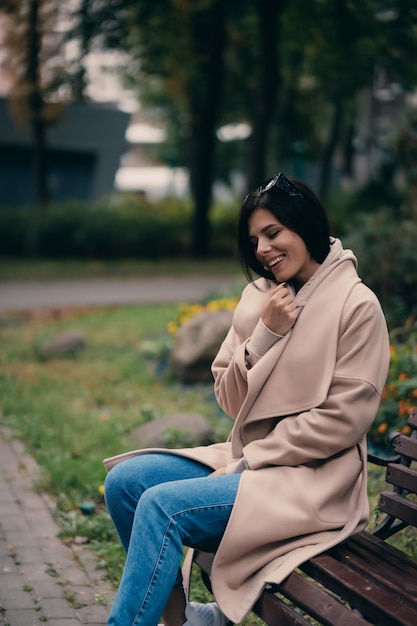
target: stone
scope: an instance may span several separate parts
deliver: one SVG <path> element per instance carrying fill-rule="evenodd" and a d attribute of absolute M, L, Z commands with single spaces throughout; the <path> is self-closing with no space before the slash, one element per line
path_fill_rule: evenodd
<path fill-rule="evenodd" d="M 183 324 L 179 330 L 170 360 L 171 369 L 177 378 L 184 383 L 213 382 L 211 371 L 211 365 L 231 325 L 233 314 L 230 310 L 220 310 L 215 312 L 206 311 L 195 316 Z"/>
<path fill-rule="evenodd" d="M 39 351 L 41 357 L 46 358 L 65 356 L 71 356 L 86 348 L 87 344 L 87 340 L 85 334 L 78 330 L 69 330 L 60 333 L 42 345 Z"/>
<path fill-rule="evenodd" d="M 214 442 L 214 431 L 209 421 L 199 414 L 177 414 L 174 415 L 157 418 L 138 427 L 130 435 L 130 440 L 135 441 L 140 448 L 147 447 L 155 447 L 174 448 L 185 447 L 195 445 L 206 445 Z"/>

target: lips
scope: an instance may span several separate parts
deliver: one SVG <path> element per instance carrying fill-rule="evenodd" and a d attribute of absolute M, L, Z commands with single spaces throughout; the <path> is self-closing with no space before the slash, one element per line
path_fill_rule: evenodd
<path fill-rule="evenodd" d="M 285 255 L 281 255 L 277 257 L 270 262 L 268 264 L 269 268 L 271 268 L 271 269 L 281 263 L 285 257 Z"/>

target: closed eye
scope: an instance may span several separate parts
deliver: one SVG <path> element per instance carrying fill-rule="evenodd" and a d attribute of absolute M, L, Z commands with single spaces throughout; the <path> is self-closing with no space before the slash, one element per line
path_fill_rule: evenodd
<path fill-rule="evenodd" d="M 273 239 L 280 233 L 280 229 L 277 230 L 269 233 L 268 232 L 268 237 L 269 239 Z"/>

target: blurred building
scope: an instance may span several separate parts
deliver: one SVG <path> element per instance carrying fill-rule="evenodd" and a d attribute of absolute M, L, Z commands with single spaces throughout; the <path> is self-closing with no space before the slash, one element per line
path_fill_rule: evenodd
<path fill-rule="evenodd" d="M 70 104 L 65 107 L 58 122 L 50 127 L 47 137 L 47 182 L 50 201 L 57 202 L 77 200 L 86 201 L 95 201 L 110 195 L 114 189 L 114 179 L 119 166 L 121 156 L 126 150 L 125 133 L 129 123 L 130 115 L 119 110 L 106 107 L 97 103 L 85 103 L 81 104 Z M 3 96 L 0 100 L 0 206 L 27 206 L 33 204 L 33 168 L 31 140 L 27 129 L 19 127 L 10 112 L 7 100 Z"/>

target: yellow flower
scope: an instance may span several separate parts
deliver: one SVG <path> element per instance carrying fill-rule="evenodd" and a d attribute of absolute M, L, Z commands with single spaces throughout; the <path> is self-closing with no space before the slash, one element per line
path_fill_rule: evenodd
<path fill-rule="evenodd" d="M 177 317 L 167 325 L 168 332 L 172 335 L 176 335 L 181 326 L 193 317 L 206 311 L 215 312 L 222 310 L 228 310 L 233 311 L 237 304 L 238 300 L 237 296 L 232 298 L 221 298 L 210 301 L 205 305 L 196 303 L 194 304 L 187 304 L 183 303 L 179 305 Z"/>
<path fill-rule="evenodd" d="M 179 327 L 177 323 L 173 321 L 172 321 L 168 323 L 168 332 L 172 335 L 176 335 Z"/>
<path fill-rule="evenodd" d="M 98 488 L 98 493 L 99 491 L 100 495 L 104 495 L 104 484 L 101 484 Z"/>

